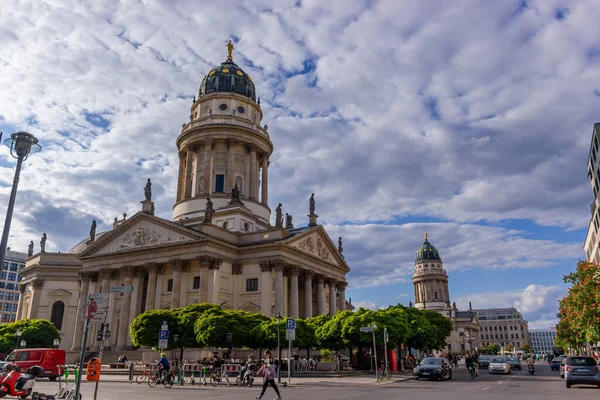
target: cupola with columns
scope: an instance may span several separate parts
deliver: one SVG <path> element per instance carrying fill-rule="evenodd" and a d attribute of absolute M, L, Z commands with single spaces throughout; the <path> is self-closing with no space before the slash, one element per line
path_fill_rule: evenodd
<path fill-rule="evenodd" d="M 202 81 L 198 97 L 191 106 L 189 122 L 183 126 L 177 141 L 180 160 L 176 202 L 173 208 L 173 220 L 192 227 L 203 222 L 208 196 L 213 204 L 214 213 L 212 223 L 232 231 L 241 232 L 259 231 L 270 227 L 270 209 L 268 203 L 268 176 L 269 158 L 273 152 L 273 146 L 266 126 L 261 126 L 263 114 L 260 105 L 260 100 L 256 101 L 255 87 L 250 76 L 233 62 L 233 45 L 230 40 L 227 46 L 229 56 L 221 65 L 212 69 Z M 232 191 L 237 186 L 241 202 L 232 202 Z"/>
<path fill-rule="evenodd" d="M 415 270 L 413 274 L 413 280 L 415 300 L 415 307 L 421 309 L 438 310 L 442 310 L 450 307 L 450 302 L 448 287 L 448 276 L 443 266 L 442 260 L 436 248 L 429 243 L 427 233 L 425 233 L 425 239 L 423 244 L 417 251 L 415 262 Z"/>

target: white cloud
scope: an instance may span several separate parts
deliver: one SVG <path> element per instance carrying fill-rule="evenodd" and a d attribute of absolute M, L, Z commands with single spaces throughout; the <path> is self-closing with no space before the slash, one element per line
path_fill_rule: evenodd
<path fill-rule="evenodd" d="M 552 327 L 557 324 L 558 301 L 566 294 L 566 290 L 557 286 L 547 286 L 535 284 L 531 284 L 522 289 L 491 293 L 474 293 L 460 297 L 456 299 L 457 306 L 461 309 L 466 309 L 470 300 L 474 309 L 491 308 L 509 308 L 514 307 L 523 314 L 524 319 L 528 320 L 530 329 L 547 328 Z"/>
<path fill-rule="evenodd" d="M 375 303 L 370 301 L 358 301 L 360 302 L 356 302 L 353 304 L 357 310 L 359 308 L 364 308 L 372 310 L 376 310 L 380 307 Z"/>

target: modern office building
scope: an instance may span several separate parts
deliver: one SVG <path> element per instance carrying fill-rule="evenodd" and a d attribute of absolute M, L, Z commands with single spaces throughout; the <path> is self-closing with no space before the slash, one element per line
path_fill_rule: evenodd
<path fill-rule="evenodd" d="M 496 344 L 501 347 L 506 347 L 509 343 L 518 350 L 525 344 L 530 344 L 529 336 L 528 323 L 523 318 L 522 314 L 515 308 L 493 308 L 491 309 L 475 309 L 481 326 L 479 332 L 480 336 L 479 341 L 482 347 L 488 346 L 490 344 Z"/>
<path fill-rule="evenodd" d="M 592 188 L 593 196 L 593 200 L 590 206 L 591 215 L 587 234 L 584 245 L 584 249 L 587 261 L 598 263 L 600 262 L 600 257 L 598 235 L 600 228 L 600 215 L 598 195 L 600 190 L 600 158 L 599 154 L 600 138 L 600 123 L 594 124 L 588 160 L 588 176 Z"/>
<path fill-rule="evenodd" d="M 27 257 L 27 253 L 12 251 L 8 247 L 5 257 L 0 275 L 0 308 L 1 314 L 0 323 L 15 322 L 16 319 L 18 303 L 20 294 L 19 289 L 19 283 L 21 280 L 21 276 L 19 273 L 25 266 L 25 261 Z"/>
<path fill-rule="evenodd" d="M 549 354 L 553 354 L 554 350 L 554 343 L 556 336 L 556 329 L 533 329 L 529 331 L 531 345 L 535 354 L 545 355 Z"/>

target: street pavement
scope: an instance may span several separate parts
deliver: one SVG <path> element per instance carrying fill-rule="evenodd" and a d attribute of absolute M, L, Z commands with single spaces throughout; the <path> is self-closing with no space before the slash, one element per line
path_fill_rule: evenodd
<path fill-rule="evenodd" d="M 464 370 L 455 372 L 452 380 L 440 382 L 408 379 L 410 376 L 395 376 L 392 380 L 377 384 L 372 377 L 314 378 L 294 378 L 290 387 L 280 387 L 284 400 L 367 399 L 420 399 L 461 400 L 475 399 L 492 400 L 524 399 L 529 400 L 544 400 L 576 398 L 580 400 L 597 399 L 600 394 L 599 388 L 579 386 L 567 389 L 563 380 L 545 364 L 536 364 L 536 375 L 530 377 L 525 366 L 522 371 L 514 370 L 512 375 L 489 375 L 486 371 L 482 371 L 481 376 L 472 381 Z M 201 386 L 192 386 L 188 385 L 167 389 L 161 386 L 152 389 L 146 385 L 112 382 L 100 383 L 98 395 L 98 399 L 152 400 L 157 399 L 190 399 L 203 398 L 224 400 L 237 399 L 251 399 L 261 391 L 256 384 L 251 388 Z M 56 392 L 58 384 L 41 380 L 36 386 L 36 391 L 52 394 Z M 85 382 L 82 386 L 83 400 L 93 399 L 94 383 Z M 274 399 L 275 394 L 270 387 L 263 399 L 267 400 Z M 260 378 L 255 381 L 260 384 Z"/>

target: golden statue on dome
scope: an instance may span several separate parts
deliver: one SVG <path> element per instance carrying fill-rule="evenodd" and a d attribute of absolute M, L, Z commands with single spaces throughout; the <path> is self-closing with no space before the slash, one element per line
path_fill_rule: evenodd
<path fill-rule="evenodd" d="M 428 239 L 428 236 L 426 231 L 425 230 L 424 235 L 425 241 L 429 240 Z"/>
<path fill-rule="evenodd" d="M 227 45 L 226 45 L 228 52 L 227 62 L 228 61 L 232 61 L 232 53 L 234 49 L 233 43 L 230 39 Z"/>

